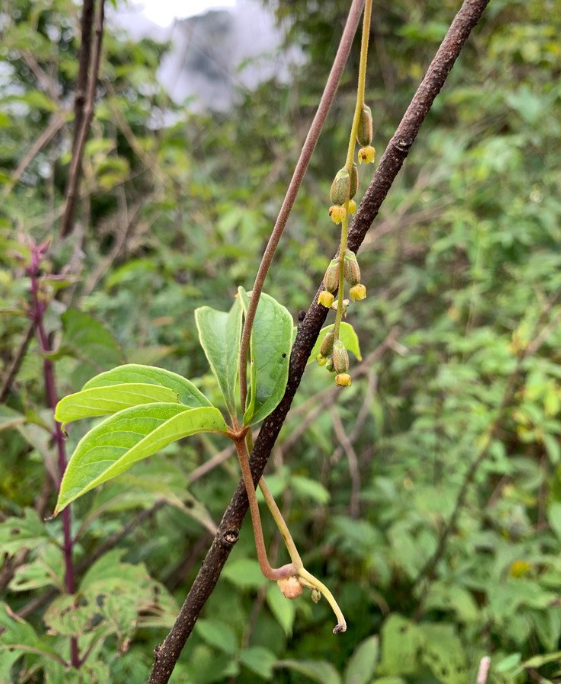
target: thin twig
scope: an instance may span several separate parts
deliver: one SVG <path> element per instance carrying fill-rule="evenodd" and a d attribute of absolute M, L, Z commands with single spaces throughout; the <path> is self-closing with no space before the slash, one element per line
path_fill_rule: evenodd
<path fill-rule="evenodd" d="M 9 392 L 11 385 L 19 370 L 25 356 L 30 343 L 33 337 L 35 328 L 35 322 L 31 321 L 26 330 L 15 355 L 6 374 L 0 389 L 0 403 L 4 402 Z"/>
<path fill-rule="evenodd" d="M 337 411 L 333 409 L 331 412 L 332 424 L 337 438 L 344 450 L 347 456 L 350 478 L 351 476 L 351 494 L 349 504 L 349 510 L 351 518 L 358 518 L 359 514 L 359 501 L 361 486 L 361 480 L 357 454 L 345 430 L 340 417 Z"/>
<path fill-rule="evenodd" d="M 61 129 L 65 122 L 64 114 L 56 113 L 51 118 L 46 128 L 33 143 L 19 163 L 17 167 L 12 174 L 2 193 L 2 200 L 8 196 L 23 174 L 28 166 L 39 152 L 53 137 Z"/>
<path fill-rule="evenodd" d="M 476 679 L 476 684 L 486 684 L 489 673 L 491 662 L 491 658 L 488 656 L 484 656 L 481 660 L 479 666 Z"/>
<path fill-rule="evenodd" d="M 349 234 L 349 248 L 356 253 L 399 171 L 433 103 L 470 34 L 488 5 L 489 0 L 465 0 L 441 45 L 386 151 L 359 208 Z M 155 660 L 148 684 L 167 684 L 176 663 L 202 609 L 217 583 L 221 570 L 237 540 L 248 505 L 244 484 L 240 481 L 222 519 L 217 533 L 173 627 L 163 643 L 155 649 Z M 250 463 L 254 484 L 260 479 L 300 383 L 311 351 L 327 315 L 327 309 L 316 302 L 320 289 L 300 326 L 291 354 L 288 382 L 283 399 L 263 424 L 253 450 Z"/>
<path fill-rule="evenodd" d="M 60 230 L 60 235 L 63 239 L 72 232 L 74 225 L 74 218 L 77 198 L 79 194 L 79 187 L 81 175 L 82 161 L 85 145 L 93 116 L 97 81 L 101 57 L 104 17 L 104 8 L 105 0 L 98 0 L 95 22 L 95 34 L 86 99 L 81 117 L 79 130 L 75 126 L 75 141 L 65 195 L 65 205 Z M 74 105 L 80 109 L 77 104 Z"/>
<path fill-rule="evenodd" d="M 263 255 L 257 274 L 249 303 L 242 334 L 240 349 L 240 367 L 239 371 L 242 413 L 245 411 L 247 392 L 247 360 L 252 328 L 260 297 L 268 271 L 273 260 L 275 252 L 282 235 L 302 182 L 337 90 L 340 80 L 349 56 L 365 0 L 353 0 L 347 21 L 332 68 L 316 113 L 303 146 L 274 227 Z"/>

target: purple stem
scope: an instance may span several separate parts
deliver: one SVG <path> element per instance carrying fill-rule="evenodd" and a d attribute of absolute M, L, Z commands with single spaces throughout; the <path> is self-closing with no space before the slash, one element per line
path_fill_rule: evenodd
<path fill-rule="evenodd" d="M 31 264 L 27 270 L 31 283 L 31 296 L 32 300 L 31 317 L 35 324 L 40 348 L 43 354 L 51 351 L 43 320 L 47 306 L 46 302 L 42 302 L 39 293 L 39 282 L 38 277 L 40 261 L 46 253 L 47 245 L 38 245 L 32 249 Z M 71 514 L 70 505 L 62 511 L 63 529 L 63 549 L 65 564 L 65 586 L 68 594 L 74 594 L 76 589 L 75 575 L 73 561 L 73 546 L 74 542 L 71 531 Z M 54 367 L 50 359 L 44 358 L 43 364 L 46 393 L 48 406 L 54 412 L 58 403 Z M 59 489 L 67 464 L 67 460 L 64 439 L 60 423 L 56 419 L 53 435 L 57 448 L 59 478 L 56 484 Z M 80 665 L 80 661 L 77 637 L 70 637 L 71 663 L 77 669 Z"/>

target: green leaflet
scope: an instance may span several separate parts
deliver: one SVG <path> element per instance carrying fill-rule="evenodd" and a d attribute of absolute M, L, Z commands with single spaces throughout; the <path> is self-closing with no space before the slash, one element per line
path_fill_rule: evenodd
<path fill-rule="evenodd" d="M 219 410 L 213 407 L 189 408 L 178 404 L 164 403 L 154 403 L 126 409 L 110 417 L 87 433 L 78 444 L 71 458 L 63 478 L 55 511 L 55 515 L 64 509 L 69 503 L 96 486 L 121 474 L 137 461 L 152 455 L 174 441 L 199 432 L 210 431 L 226 433 L 228 428 Z"/>
<path fill-rule="evenodd" d="M 130 407 L 152 403 L 179 403 L 177 391 L 158 385 L 143 383 L 127 383 L 125 384 L 93 387 L 65 397 L 57 404 L 55 418 L 61 423 L 63 431 L 67 423 L 84 418 L 113 414 Z"/>
<path fill-rule="evenodd" d="M 242 327 L 242 308 L 238 299 L 236 300 L 228 313 L 218 311 L 206 306 L 199 308 L 195 310 L 195 319 L 199 334 L 199 339 L 212 371 L 218 382 L 226 403 L 227 409 L 231 416 L 235 416 L 236 396 L 238 385 L 238 369 L 240 342 Z"/>
<path fill-rule="evenodd" d="M 353 353 L 360 362 L 362 359 L 358 337 L 352 325 L 342 321 L 340 325 L 339 337 L 348 351 Z M 326 334 L 333 331 L 334 325 L 332 324 L 321 329 L 315 344 L 311 352 L 308 360 L 308 364 L 315 360 L 320 351 L 321 344 Z"/>
<path fill-rule="evenodd" d="M 289 360 L 292 338 L 293 320 L 287 309 L 267 294 L 262 293 L 259 302 L 253 327 L 250 351 L 250 382 L 249 400 L 244 419 L 244 425 L 253 425 L 267 417 L 276 407 L 282 398 L 287 384 Z M 240 298 L 246 311 L 251 294 L 239 288 Z"/>
<path fill-rule="evenodd" d="M 158 385 L 174 391 L 177 395 L 179 402 L 193 408 L 199 407 L 212 406 L 206 397 L 196 388 L 194 384 L 175 373 L 164 369 L 136 364 L 126 364 L 100 374 L 91 379 L 83 386 L 82 391 L 93 388 L 104 387 L 129 383 L 136 383 Z"/>

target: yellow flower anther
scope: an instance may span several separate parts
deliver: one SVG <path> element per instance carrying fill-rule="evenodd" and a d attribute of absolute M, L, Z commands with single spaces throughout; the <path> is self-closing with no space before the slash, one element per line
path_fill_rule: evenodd
<path fill-rule="evenodd" d="M 341 373 L 337 375 L 336 374 L 335 381 L 337 386 L 346 387 L 344 386 L 349 386 L 352 384 L 351 381 L 351 376 L 347 373 Z"/>
<path fill-rule="evenodd" d="M 360 149 L 358 153 L 358 158 L 359 164 L 364 162 L 365 163 L 373 163 L 375 160 L 375 148 L 369 145 Z"/>
<path fill-rule="evenodd" d="M 360 283 L 353 286 L 349 291 L 350 296 L 353 301 L 359 301 L 365 299 L 366 295 L 366 289 L 364 285 Z"/>
<path fill-rule="evenodd" d="M 327 308 L 330 308 L 334 301 L 334 295 L 326 290 L 325 290 L 320 293 L 318 299 L 318 303 Z"/>
<path fill-rule="evenodd" d="M 336 205 L 332 205 L 329 210 L 329 215 L 332 221 L 336 224 L 340 224 L 346 216 L 346 211 L 344 206 Z"/>

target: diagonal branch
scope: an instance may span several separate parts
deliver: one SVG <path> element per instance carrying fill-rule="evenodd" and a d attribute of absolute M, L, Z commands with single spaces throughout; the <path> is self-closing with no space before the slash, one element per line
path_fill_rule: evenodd
<path fill-rule="evenodd" d="M 429 67 L 425 76 L 381 160 L 374 177 L 365 194 L 349 233 L 349 248 L 356 253 L 406 158 L 419 130 L 470 34 L 490 0 L 465 0 Z M 223 567 L 237 539 L 248 505 L 244 484 L 241 480 L 225 512 L 214 540 L 173 627 L 163 643 L 155 649 L 155 660 L 148 684 L 164 684 L 168 681 L 184 646 L 202 609 L 215 587 Z M 317 304 L 317 294 L 299 328 L 291 355 L 288 382 L 284 397 L 273 413 L 264 422 L 252 452 L 251 467 L 255 485 L 261 477 L 299 385 L 310 353 L 327 314 L 327 309 Z"/>
<path fill-rule="evenodd" d="M 89 48 L 88 41 L 88 30 L 91 34 L 91 14 L 87 25 L 83 15 L 81 28 L 87 32 L 83 37 L 83 47 L 80 58 L 79 77 L 75 101 L 75 123 L 72 156 L 65 196 L 65 205 L 60 230 L 60 235 L 63 239 L 72 232 L 74 227 L 74 219 L 77 199 L 79 195 L 79 187 L 82 168 L 82 159 L 86 141 L 93 117 L 96 88 L 100 64 L 103 33 L 105 0 L 98 0 L 95 22 L 95 31 L 92 55 L 89 66 L 89 77 L 84 105 L 82 109 L 82 90 L 84 86 L 85 78 L 83 73 L 85 58 L 84 56 Z M 83 14 L 90 11 L 91 0 L 85 0 Z"/>

